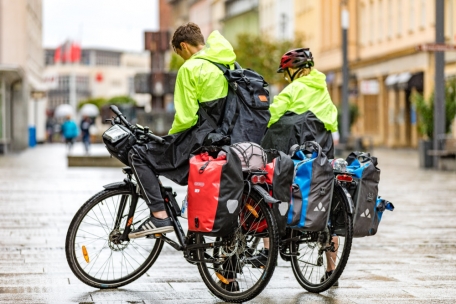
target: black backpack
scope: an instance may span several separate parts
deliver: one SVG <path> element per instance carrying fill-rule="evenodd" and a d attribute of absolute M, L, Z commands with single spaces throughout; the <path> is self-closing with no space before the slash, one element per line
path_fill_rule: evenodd
<path fill-rule="evenodd" d="M 200 105 L 199 110 L 200 115 L 212 124 L 217 133 L 229 136 L 231 139 L 231 144 L 248 141 L 260 144 L 266 130 L 270 117 L 269 107 L 270 103 L 268 84 L 261 75 L 250 69 L 243 69 L 236 61 L 234 71 L 221 64 L 210 61 L 222 71 L 229 84 L 228 94 L 226 98 L 224 114 L 223 118 L 219 126 L 214 121 Z"/>

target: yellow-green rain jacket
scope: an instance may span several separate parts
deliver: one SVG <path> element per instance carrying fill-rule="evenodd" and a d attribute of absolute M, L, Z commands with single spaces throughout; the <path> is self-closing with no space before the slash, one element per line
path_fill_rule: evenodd
<path fill-rule="evenodd" d="M 337 110 L 330 97 L 326 84 L 326 75 L 313 68 L 309 75 L 302 77 L 296 79 L 285 88 L 279 95 L 275 96 L 273 102 L 270 107 L 271 116 L 268 127 L 275 123 L 288 111 L 298 114 L 302 114 L 310 110 L 320 120 L 324 123 L 326 129 L 332 132 L 338 131 L 337 114 Z"/>
<path fill-rule="evenodd" d="M 220 69 L 216 66 L 207 60 L 226 65 L 233 69 L 236 56 L 231 45 L 218 31 L 214 31 L 208 37 L 204 48 L 194 55 L 183 64 L 179 70 L 176 81 L 174 96 L 174 104 L 176 112 L 174 118 L 169 134 L 173 134 L 184 131 L 195 125 L 198 120 L 198 116 L 199 102 L 213 119 L 217 122 L 220 117 L 223 113 L 223 102 L 228 92 L 228 83 Z"/>

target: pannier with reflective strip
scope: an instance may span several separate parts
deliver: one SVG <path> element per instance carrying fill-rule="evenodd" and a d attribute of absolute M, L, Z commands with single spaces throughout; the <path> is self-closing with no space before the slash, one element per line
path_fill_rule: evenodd
<path fill-rule="evenodd" d="M 214 236 L 224 236 L 233 232 L 238 223 L 238 217 L 240 209 L 242 192 L 244 184 L 240 160 L 232 148 L 226 146 L 221 147 L 202 147 L 192 153 L 190 163 L 187 200 L 188 200 L 188 221 L 189 231 L 198 232 Z"/>
<path fill-rule="evenodd" d="M 273 204 L 272 210 L 278 226 L 279 234 L 284 235 L 286 230 L 289 206 L 291 199 L 291 188 L 293 180 L 294 164 L 291 158 L 283 152 L 275 150 L 270 150 L 268 152 L 269 158 L 273 160 L 266 165 L 265 171 L 267 171 L 266 182 L 269 187 L 271 196 L 281 201 L 281 204 Z"/>
<path fill-rule="evenodd" d="M 115 124 L 103 133 L 102 138 L 105 145 L 110 154 L 114 157 L 121 161 L 124 165 L 129 165 L 128 156 L 129 151 L 136 142 L 136 138 L 128 128 L 124 126 L 119 124 Z"/>
<path fill-rule="evenodd" d="M 319 144 L 315 142 L 307 142 L 297 148 L 292 148 L 292 158 L 295 164 L 295 170 L 291 203 L 288 215 L 288 226 L 295 229 L 303 229 L 309 231 L 323 231 L 327 225 L 330 211 L 334 182 L 334 178 L 333 169 L 326 156 L 323 152 Z"/>
<path fill-rule="evenodd" d="M 353 219 L 354 224 L 353 225 L 354 237 L 361 237 L 373 235 L 376 233 L 377 229 L 374 222 L 377 217 L 377 212 L 376 208 L 378 192 L 378 186 L 380 179 L 380 170 L 377 166 L 377 158 L 371 157 L 369 153 L 357 152 L 352 152 L 346 159 L 348 164 L 347 168 L 348 172 L 352 173 L 353 177 L 356 182 L 349 190 L 350 194 L 352 195 L 355 206 L 355 211 Z"/>

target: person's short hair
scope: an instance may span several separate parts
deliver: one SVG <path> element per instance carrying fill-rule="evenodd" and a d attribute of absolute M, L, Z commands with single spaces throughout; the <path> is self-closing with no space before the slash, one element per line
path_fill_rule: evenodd
<path fill-rule="evenodd" d="M 193 46 L 205 45 L 204 38 L 198 25 L 189 21 L 187 24 L 182 25 L 174 32 L 173 37 L 171 43 L 174 49 L 181 49 L 180 43 L 183 42 L 188 43 Z"/>

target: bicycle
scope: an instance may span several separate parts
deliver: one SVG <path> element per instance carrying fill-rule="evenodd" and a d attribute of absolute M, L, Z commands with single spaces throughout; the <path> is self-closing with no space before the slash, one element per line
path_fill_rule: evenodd
<path fill-rule="evenodd" d="M 351 173 L 334 170 L 334 185 L 328 224 L 324 231 L 309 231 L 287 228 L 286 236 L 281 239 L 280 244 L 280 255 L 283 260 L 291 262 L 291 266 L 294 275 L 300 285 L 309 292 L 320 293 L 330 288 L 337 282 L 345 267 L 350 254 L 353 236 L 353 202 L 347 188 L 353 181 Z M 325 276 L 328 263 L 332 264 L 334 270 L 329 276 Z"/>
<path fill-rule="evenodd" d="M 175 199 L 176 194 L 171 187 L 164 187 L 160 181 L 161 193 L 164 199 L 166 211 L 174 226 L 177 242 L 162 234 L 156 234 L 145 238 L 129 239 L 127 234 L 151 215 L 130 166 L 122 169 L 126 177 L 122 182 L 116 182 L 104 186 L 104 190 L 94 195 L 76 213 L 67 232 L 65 248 L 67 261 L 72 271 L 78 279 L 90 286 L 97 288 L 116 288 L 133 282 L 149 270 L 159 255 L 165 242 L 176 250 L 182 251 L 185 259 L 192 264 L 196 264 L 203 281 L 212 293 L 224 301 L 241 302 L 254 298 L 265 288 L 274 271 L 278 254 L 279 240 L 277 225 L 270 206 L 280 202 L 271 197 L 261 184 L 265 173 L 261 171 L 244 173 L 244 187 L 238 224 L 232 234 L 224 237 L 212 237 L 199 233 L 189 232 L 185 234 L 178 218 L 181 214 L 181 210 Z M 137 125 L 132 126 L 115 106 L 109 107 L 117 115 L 111 121 L 112 126 L 122 125 L 130 130 L 138 144 L 154 141 L 163 144 L 164 139 L 151 133 L 148 128 Z M 249 260 L 264 248 L 262 241 L 264 237 L 269 238 L 269 255 L 266 263 L 260 267 L 255 267 Z M 238 288 L 226 288 L 233 280 L 237 282 Z M 265 222 L 268 226 L 261 231 L 257 228 Z"/>

